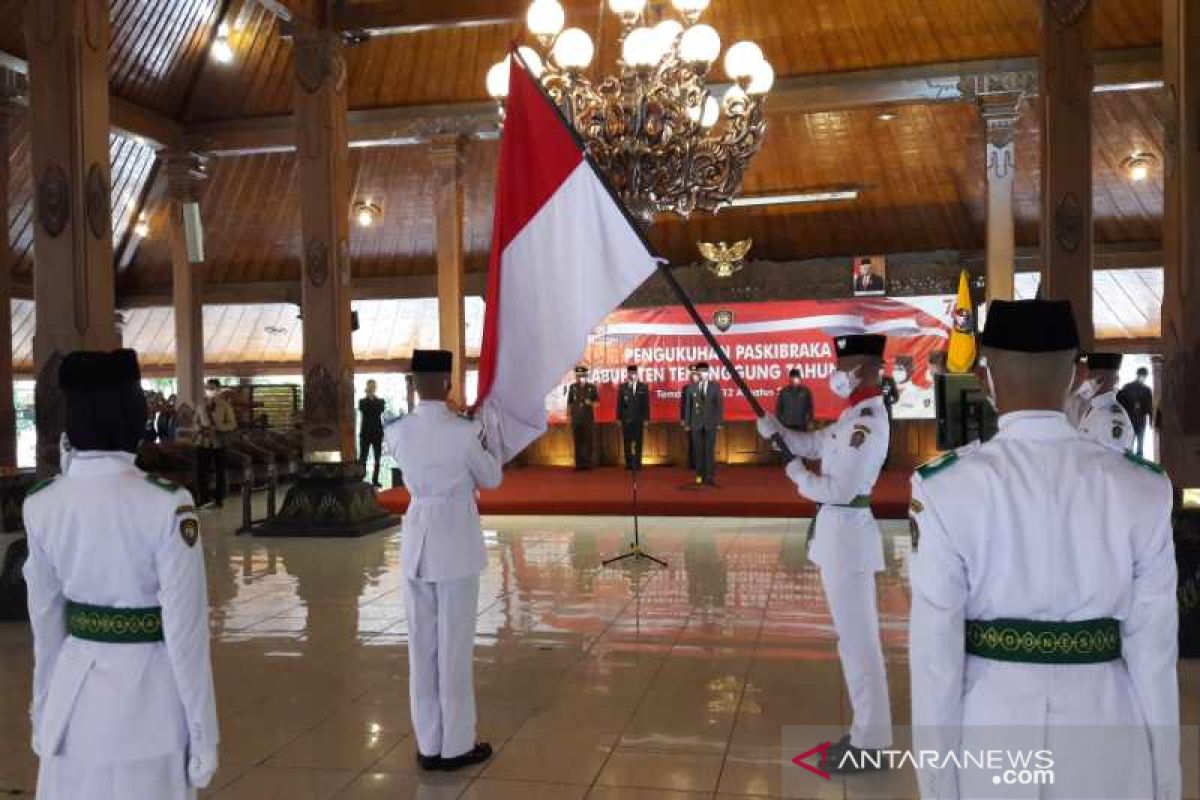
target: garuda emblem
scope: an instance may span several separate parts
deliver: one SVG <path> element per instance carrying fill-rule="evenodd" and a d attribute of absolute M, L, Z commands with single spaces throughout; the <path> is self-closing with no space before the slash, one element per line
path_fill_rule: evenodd
<path fill-rule="evenodd" d="M 716 276 L 720 278 L 727 278 L 744 268 L 744 260 L 753 244 L 753 239 L 747 239 L 730 245 L 723 241 L 716 243 L 698 242 L 697 246 L 700 253 L 707 261 L 706 268 Z"/>

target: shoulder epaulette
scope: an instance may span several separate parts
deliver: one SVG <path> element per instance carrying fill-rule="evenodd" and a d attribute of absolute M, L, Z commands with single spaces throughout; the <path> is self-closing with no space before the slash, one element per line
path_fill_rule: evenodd
<path fill-rule="evenodd" d="M 1160 465 L 1154 462 L 1150 461 L 1131 452 L 1125 452 L 1124 456 L 1128 461 L 1157 474 L 1165 474 L 1165 469 Z"/>
<path fill-rule="evenodd" d="M 30 496 L 52 484 L 56 479 L 53 477 L 49 477 L 36 482 L 26 491 L 26 497 Z"/>
<path fill-rule="evenodd" d="M 173 493 L 181 488 L 181 486 L 171 481 L 156 475 L 151 474 L 147 474 L 146 479 L 150 484 L 166 492 Z"/>
<path fill-rule="evenodd" d="M 926 479 L 954 464 L 958 461 L 958 455 L 954 452 L 950 452 L 933 459 L 917 467 L 917 472 L 921 477 Z"/>

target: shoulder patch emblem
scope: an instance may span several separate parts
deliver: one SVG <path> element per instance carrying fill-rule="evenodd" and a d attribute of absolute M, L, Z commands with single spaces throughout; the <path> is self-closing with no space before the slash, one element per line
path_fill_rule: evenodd
<path fill-rule="evenodd" d="M 26 497 L 30 496 L 54 483 L 55 478 L 51 477 L 40 480 L 34 483 L 26 492 Z"/>
<path fill-rule="evenodd" d="M 864 425 L 855 425 L 850 440 L 850 447 L 857 449 L 864 443 L 867 436 L 870 432 L 870 428 Z"/>
<path fill-rule="evenodd" d="M 151 474 L 147 474 L 146 479 L 150 484 L 164 491 L 173 493 L 181 488 L 178 484 L 156 475 Z"/>
<path fill-rule="evenodd" d="M 194 505 L 183 505 L 176 508 L 175 513 L 176 515 L 195 514 L 197 509 Z"/>
<path fill-rule="evenodd" d="M 1125 452 L 1124 456 L 1128 461 L 1157 474 L 1165 474 L 1165 470 L 1162 466 L 1139 456 L 1131 452 Z"/>
<path fill-rule="evenodd" d="M 873 410 L 868 407 L 862 409 L 859 416 L 866 417 L 873 417 Z"/>
<path fill-rule="evenodd" d="M 923 512 L 924 507 L 920 500 L 916 498 L 911 498 L 910 503 L 910 513 L 917 514 Z"/>
<path fill-rule="evenodd" d="M 952 452 L 943 455 L 921 465 L 917 469 L 917 473 L 923 478 L 928 478 L 954 464 L 958 459 L 958 455 Z"/>
<path fill-rule="evenodd" d="M 1123 426 L 1119 422 L 1113 425 L 1111 433 L 1113 438 L 1116 440 L 1121 440 L 1123 433 Z"/>
<path fill-rule="evenodd" d="M 189 548 L 193 547 L 196 543 L 199 537 L 199 523 L 195 518 L 190 516 L 180 520 L 179 526 L 179 532 L 182 539 Z"/>

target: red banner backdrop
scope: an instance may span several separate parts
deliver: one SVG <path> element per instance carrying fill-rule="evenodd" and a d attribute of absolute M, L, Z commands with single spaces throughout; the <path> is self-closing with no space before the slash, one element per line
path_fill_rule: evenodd
<path fill-rule="evenodd" d="M 818 419 L 835 419 L 845 405 L 829 388 L 828 377 L 836 366 L 832 337 L 857 332 L 887 333 L 886 366 L 897 382 L 901 397 L 892 410 L 897 418 L 933 417 L 929 355 L 947 347 L 953 296 L 901 298 L 886 297 L 715 305 L 702 305 L 697 308 L 764 407 L 773 411 L 778 390 L 787 384 L 789 370 L 796 367 L 812 393 Z M 617 389 L 628 363 L 640 364 L 642 378 L 650 387 L 652 420 L 678 422 L 681 387 L 686 383 L 688 365 L 706 360 L 712 368 L 710 375 L 723 383 L 726 420 L 752 420 L 754 414 L 682 306 L 616 310 L 593 333 L 581 362 L 590 365 L 601 399 L 596 418 L 601 422 L 614 421 Z M 566 420 L 565 389 L 574 376 L 568 374 L 546 400 L 552 423 Z"/>

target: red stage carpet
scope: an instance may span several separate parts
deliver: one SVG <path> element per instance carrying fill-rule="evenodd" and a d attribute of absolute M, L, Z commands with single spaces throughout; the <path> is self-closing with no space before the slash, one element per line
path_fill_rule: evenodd
<path fill-rule="evenodd" d="M 717 474 L 718 488 L 684 488 L 691 476 L 686 470 L 668 467 L 648 468 L 639 475 L 639 513 L 650 516 L 807 517 L 813 514 L 814 505 L 800 497 L 780 467 L 723 467 Z M 604 468 L 585 473 L 558 467 L 528 467 L 505 470 L 504 483 L 499 490 L 481 492 L 480 507 L 483 514 L 506 515 L 626 515 L 632 512 L 629 472 L 615 468 Z M 908 513 L 910 472 L 884 472 L 873 494 L 872 510 L 877 518 L 904 519 Z M 391 511 L 404 513 L 410 498 L 404 488 L 380 492 L 380 502 Z"/>

